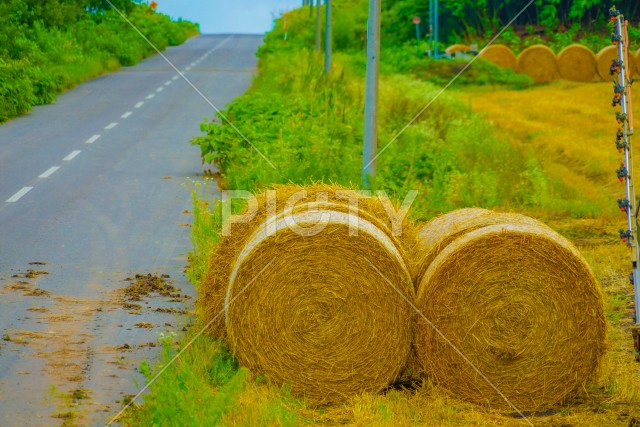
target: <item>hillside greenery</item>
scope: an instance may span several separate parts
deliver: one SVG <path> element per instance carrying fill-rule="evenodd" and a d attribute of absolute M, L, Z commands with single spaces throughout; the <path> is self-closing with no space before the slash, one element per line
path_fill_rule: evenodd
<path fill-rule="evenodd" d="M 58 94 L 80 82 L 120 67 L 133 65 L 156 51 L 105 1 L 88 0 L 7 0 L 0 3 L 0 122 L 28 112 L 32 106 L 53 102 Z M 187 22 L 172 22 L 169 17 L 155 12 L 146 5 L 128 0 L 113 0 L 113 4 L 159 49 L 183 43 L 187 38 L 198 33 L 197 25 Z"/>

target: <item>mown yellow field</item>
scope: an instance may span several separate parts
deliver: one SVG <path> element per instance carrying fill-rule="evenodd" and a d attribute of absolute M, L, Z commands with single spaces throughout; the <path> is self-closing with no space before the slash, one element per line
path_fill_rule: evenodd
<path fill-rule="evenodd" d="M 533 150 L 544 164 L 546 170 L 552 179 L 563 188 L 564 196 L 570 197 L 574 194 L 580 194 L 592 203 L 602 208 L 603 216 L 607 220 L 620 218 L 615 202 L 622 194 L 624 187 L 616 180 L 615 169 L 620 166 L 621 158 L 615 147 L 615 134 L 617 127 L 615 119 L 615 109 L 611 107 L 613 92 L 611 83 L 574 83 L 566 81 L 556 81 L 550 84 L 526 90 L 499 90 L 476 88 L 456 91 L 458 96 L 467 103 L 473 111 L 481 114 L 494 124 L 498 134 L 525 150 Z M 636 107 L 640 108 L 640 99 Z"/>

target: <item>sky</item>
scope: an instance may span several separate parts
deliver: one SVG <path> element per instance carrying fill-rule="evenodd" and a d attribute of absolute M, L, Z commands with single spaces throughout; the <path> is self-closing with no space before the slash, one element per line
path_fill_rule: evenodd
<path fill-rule="evenodd" d="M 215 33 L 236 33 L 263 34 L 271 29 L 275 17 L 279 16 L 282 12 L 301 6 L 303 0 L 155 0 L 158 4 L 157 10 L 170 16 L 175 19 L 180 18 L 199 23 L 202 34 Z"/>

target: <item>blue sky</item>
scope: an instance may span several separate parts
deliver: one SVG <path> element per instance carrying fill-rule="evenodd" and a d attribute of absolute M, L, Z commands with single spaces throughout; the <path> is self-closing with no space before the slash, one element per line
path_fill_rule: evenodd
<path fill-rule="evenodd" d="M 158 10 L 176 19 L 180 17 L 184 19 L 200 23 L 201 33 L 243 33 L 262 34 L 271 29 L 273 19 L 284 11 L 289 10 L 302 5 L 302 0 L 155 0 L 158 4 Z"/>

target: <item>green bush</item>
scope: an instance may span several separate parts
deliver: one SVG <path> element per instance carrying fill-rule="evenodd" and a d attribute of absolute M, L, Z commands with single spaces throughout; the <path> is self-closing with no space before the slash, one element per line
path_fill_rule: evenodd
<path fill-rule="evenodd" d="M 106 3 L 94 1 L 85 8 L 84 2 L 72 0 L 30 0 L 26 1 L 10 0 L 0 4 L 0 122 L 29 111 L 31 106 L 52 103 L 58 94 L 80 82 L 123 66 L 132 66 L 156 51 Z M 122 11 L 127 13 L 127 18 L 160 49 L 179 44 L 198 32 L 197 25 L 184 21 L 172 22 L 167 16 L 153 12 L 147 5 L 134 3 L 130 0 L 118 0 L 115 5 Z"/>

